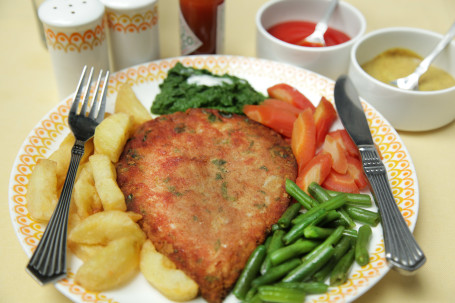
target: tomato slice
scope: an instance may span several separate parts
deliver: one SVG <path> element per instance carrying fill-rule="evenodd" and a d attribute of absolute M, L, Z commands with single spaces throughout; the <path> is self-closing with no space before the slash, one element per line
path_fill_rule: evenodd
<path fill-rule="evenodd" d="M 277 99 L 270 98 L 265 100 L 264 100 L 262 104 L 265 105 L 269 106 L 273 106 L 277 108 L 277 110 L 286 110 L 295 113 L 296 118 L 297 117 L 299 113 L 303 111 L 302 109 L 298 108 L 291 104 L 287 102 Z"/>
<path fill-rule="evenodd" d="M 249 118 L 271 128 L 284 136 L 291 138 L 293 129 L 294 122 L 296 119 L 296 114 L 290 111 L 278 108 L 270 105 L 261 104 L 259 105 L 248 105 L 244 106 L 243 111 Z"/>
<path fill-rule="evenodd" d="M 337 113 L 335 109 L 331 103 L 324 97 L 322 97 L 319 104 L 316 108 L 314 113 L 314 117 L 316 128 L 316 146 L 319 147 L 324 142 L 325 138 L 329 131 L 332 125 L 337 118 Z"/>
<path fill-rule="evenodd" d="M 359 190 L 362 190 L 368 187 L 369 183 L 367 178 L 365 174 L 364 173 L 361 161 L 357 158 L 348 155 L 347 158 L 348 167 L 347 170 L 348 174 L 352 176 Z"/>
<path fill-rule="evenodd" d="M 303 109 L 311 108 L 312 112 L 315 112 L 315 107 L 309 99 L 295 88 L 287 84 L 283 83 L 280 83 L 275 85 L 268 88 L 267 91 L 270 97 L 284 101 L 293 105 L 298 108 Z"/>
<path fill-rule="evenodd" d="M 325 140 L 322 147 L 322 152 L 330 153 L 332 157 L 333 161 L 332 168 L 337 172 L 341 174 L 345 174 L 346 173 L 348 168 L 348 164 L 346 155 L 345 151 L 341 145 L 332 136 L 328 134 L 327 136 L 326 134 Z"/>
<path fill-rule="evenodd" d="M 359 152 L 357 147 L 345 129 L 339 129 L 328 133 L 332 136 L 332 137 L 336 139 L 337 141 L 344 149 L 349 155 L 359 158 L 360 156 Z"/>
<path fill-rule="evenodd" d="M 331 171 L 332 162 L 332 158 L 330 154 L 324 153 L 319 153 L 309 161 L 299 172 L 298 176 L 296 180 L 296 184 L 303 190 L 308 193 L 307 187 L 313 182 L 320 184 L 322 184 L 327 177 Z"/>
<path fill-rule="evenodd" d="M 314 122 L 314 118 L 311 109 L 307 109 L 300 113 L 294 123 L 293 128 L 291 140 L 291 145 L 293 152 L 298 164 L 299 168 L 303 167 L 314 157 L 316 150 L 315 140 L 316 136 L 316 128 Z"/>
<path fill-rule="evenodd" d="M 322 186 L 327 189 L 341 192 L 350 193 L 360 193 L 359 189 L 356 184 L 354 178 L 349 174 L 341 174 L 332 169 L 331 171 L 323 183 Z"/>

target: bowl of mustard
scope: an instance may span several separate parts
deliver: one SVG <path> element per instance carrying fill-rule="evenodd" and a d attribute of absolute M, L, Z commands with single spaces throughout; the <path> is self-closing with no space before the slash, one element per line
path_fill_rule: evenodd
<path fill-rule="evenodd" d="M 356 86 L 360 96 L 374 107 L 398 130 L 409 131 L 426 131 L 436 129 L 451 123 L 455 118 L 455 41 L 451 42 L 433 62 L 427 72 L 419 79 L 419 90 L 405 90 L 392 85 L 390 81 L 409 75 L 442 38 L 441 34 L 422 29 L 403 27 L 394 27 L 373 31 L 364 36 L 353 46 L 348 74 Z"/>

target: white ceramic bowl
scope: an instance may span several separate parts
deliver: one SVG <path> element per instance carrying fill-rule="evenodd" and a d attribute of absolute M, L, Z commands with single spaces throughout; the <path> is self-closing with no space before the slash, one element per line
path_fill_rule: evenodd
<path fill-rule="evenodd" d="M 341 31 L 348 35 L 351 39 L 344 43 L 338 45 L 327 47 L 307 47 L 295 45 L 282 41 L 269 34 L 267 30 L 272 26 L 278 23 L 296 20 L 309 21 L 317 23 L 321 19 L 329 5 L 330 0 L 274 0 L 264 4 L 258 11 L 256 17 L 257 38 L 256 49 L 256 53 L 258 57 L 292 64 L 301 67 L 306 68 L 330 78 L 335 79 L 340 75 L 347 73 L 349 62 L 349 57 L 350 51 L 354 43 L 364 34 L 366 27 L 366 22 L 364 17 L 359 10 L 346 2 L 340 1 L 331 18 L 328 25 L 333 28 Z"/>
<path fill-rule="evenodd" d="M 374 107 L 398 130 L 411 131 L 424 131 L 439 128 L 455 120 L 455 86 L 447 89 L 434 91 L 413 91 L 403 90 L 379 81 L 368 74 L 360 66 L 371 60 L 379 54 L 389 49 L 398 47 L 412 50 L 424 58 L 436 45 L 443 35 L 422 29 L 398 27 L 399 28 L 387 28 L 371 32 L 360 39 L 352 48 L 350 65 L 348 74 L 358 90 L 359 95 Z M 455 77 L 455 42 L 453 41 L 436 59 L 432 65 L 446 71 Z"/>

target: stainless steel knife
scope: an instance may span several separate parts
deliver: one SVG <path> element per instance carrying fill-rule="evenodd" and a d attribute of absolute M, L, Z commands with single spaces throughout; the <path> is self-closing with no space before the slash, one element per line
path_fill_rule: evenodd
<path fill-rule="evenodd" d="M 392 267 L 406 273 L 413 272 L 422 266 L 426 260 L 425 256 L 413 236 L 399 210 L 390 187 L 386 169 L 376 149 L 366 117 L 356 90 L 353 84 L 347 76 L 343 75 L 336 80 L 334 93 L 335 103 L 338 114 L 345 128 L 357 146 L 360 153 L 364 171 L 370 183 L 373 195 L 380 212 L 384 237 L 386 259 Z"/>

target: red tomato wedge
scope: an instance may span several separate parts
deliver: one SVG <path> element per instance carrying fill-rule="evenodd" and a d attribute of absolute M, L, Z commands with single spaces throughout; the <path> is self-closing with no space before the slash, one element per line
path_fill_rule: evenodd
<path fill-rule="evenodd" d="M 342 174 L 338 173 L 332 169 L 331 171 L 323 183 L 322 186 L 327 189 L 341 192 L 350 193 L 360 193 L 359 189 L 356 184 L 354 178 L 349 174 Z"/>
<path fill-rule="evenodd" d="M 326 136 L 335 120 L 337 119 L 337 112 L 333 106 L 326 98 L 322 97 L 319 104 L 316 108 L 314 113 L 314 117 L 316 128 L 316 146 L 319 147 L 324 141 Z"/>
<path fill-rule="evenodd" d="M 346 153 L 350 155 L 358 158 L 360 155 L 357 147 L 345 129 L 341 129 L 330 132 L 329 133 L 343 148 L 346 152 Z"/>
<path fill-rule="evenodd" d="M 307 109 L 300 113 L 294 123 L 292 133 L 291 142 L 291 146 L 295 157 L 299 167 L 299 169 L 303 167 L 314 157 L 316 150 L 315 140 L 316 138 L 316 128 L 314 122 L 314 118 L 311 109 Z"/>
<path fill-rule="evenodd" d="M 348 168 L 348 164 L 346 155 L 345 151 L 341 145 L 329 133 L 325 138 L 322 148 L 321 152 L 323 152 L 331 154 L 333 161 L 332 168 L 337 172 L 341 174 L 345 174 Z"/>
<path fill-rule="evenodd" d="M 271 128 L 284 136 L 291 138 L 293 129 L 294 122 L 296 119 L 296 114 L 290 111 L 286 110 L 281 110 L 274 106 L 262 104 L 258 105 L 248 105 L 244 106 L 243 111 L 249 118 Z"/>
<path fill-rule="evenodd" d="M 315 107 L 307 97 L 300 92 L 295 88 L 289 85 L 284 83 L 280 83 L 270 87 L 267 89 L 268 95 L 272 98 L 281 100 L 291 104 L 298 108 L 303 109 L 311 108 L 312 112 L 315 112 Z"/>
<path fill-rule="evenodd" d="M 327 177 L 331 171 L 332 162 L 332 158 L 330 154 L 324 153 L 319 153 L 314 157 L 300 170 L 297 178 L 296 183 L 300 188 L 306 192 L 309 185 L 313 182 L 320 184 L 322 184 Z"/>
<path fill-rule="evenodd" d="M 369 183 L 364 173 L 361 161 L 357 158 L 348 155 L 347 158 L 348 168 L 347 170 L 349 175 L 353 177 L 356 184 L 359 190 L 362 190 L 368 187 Z"/>

